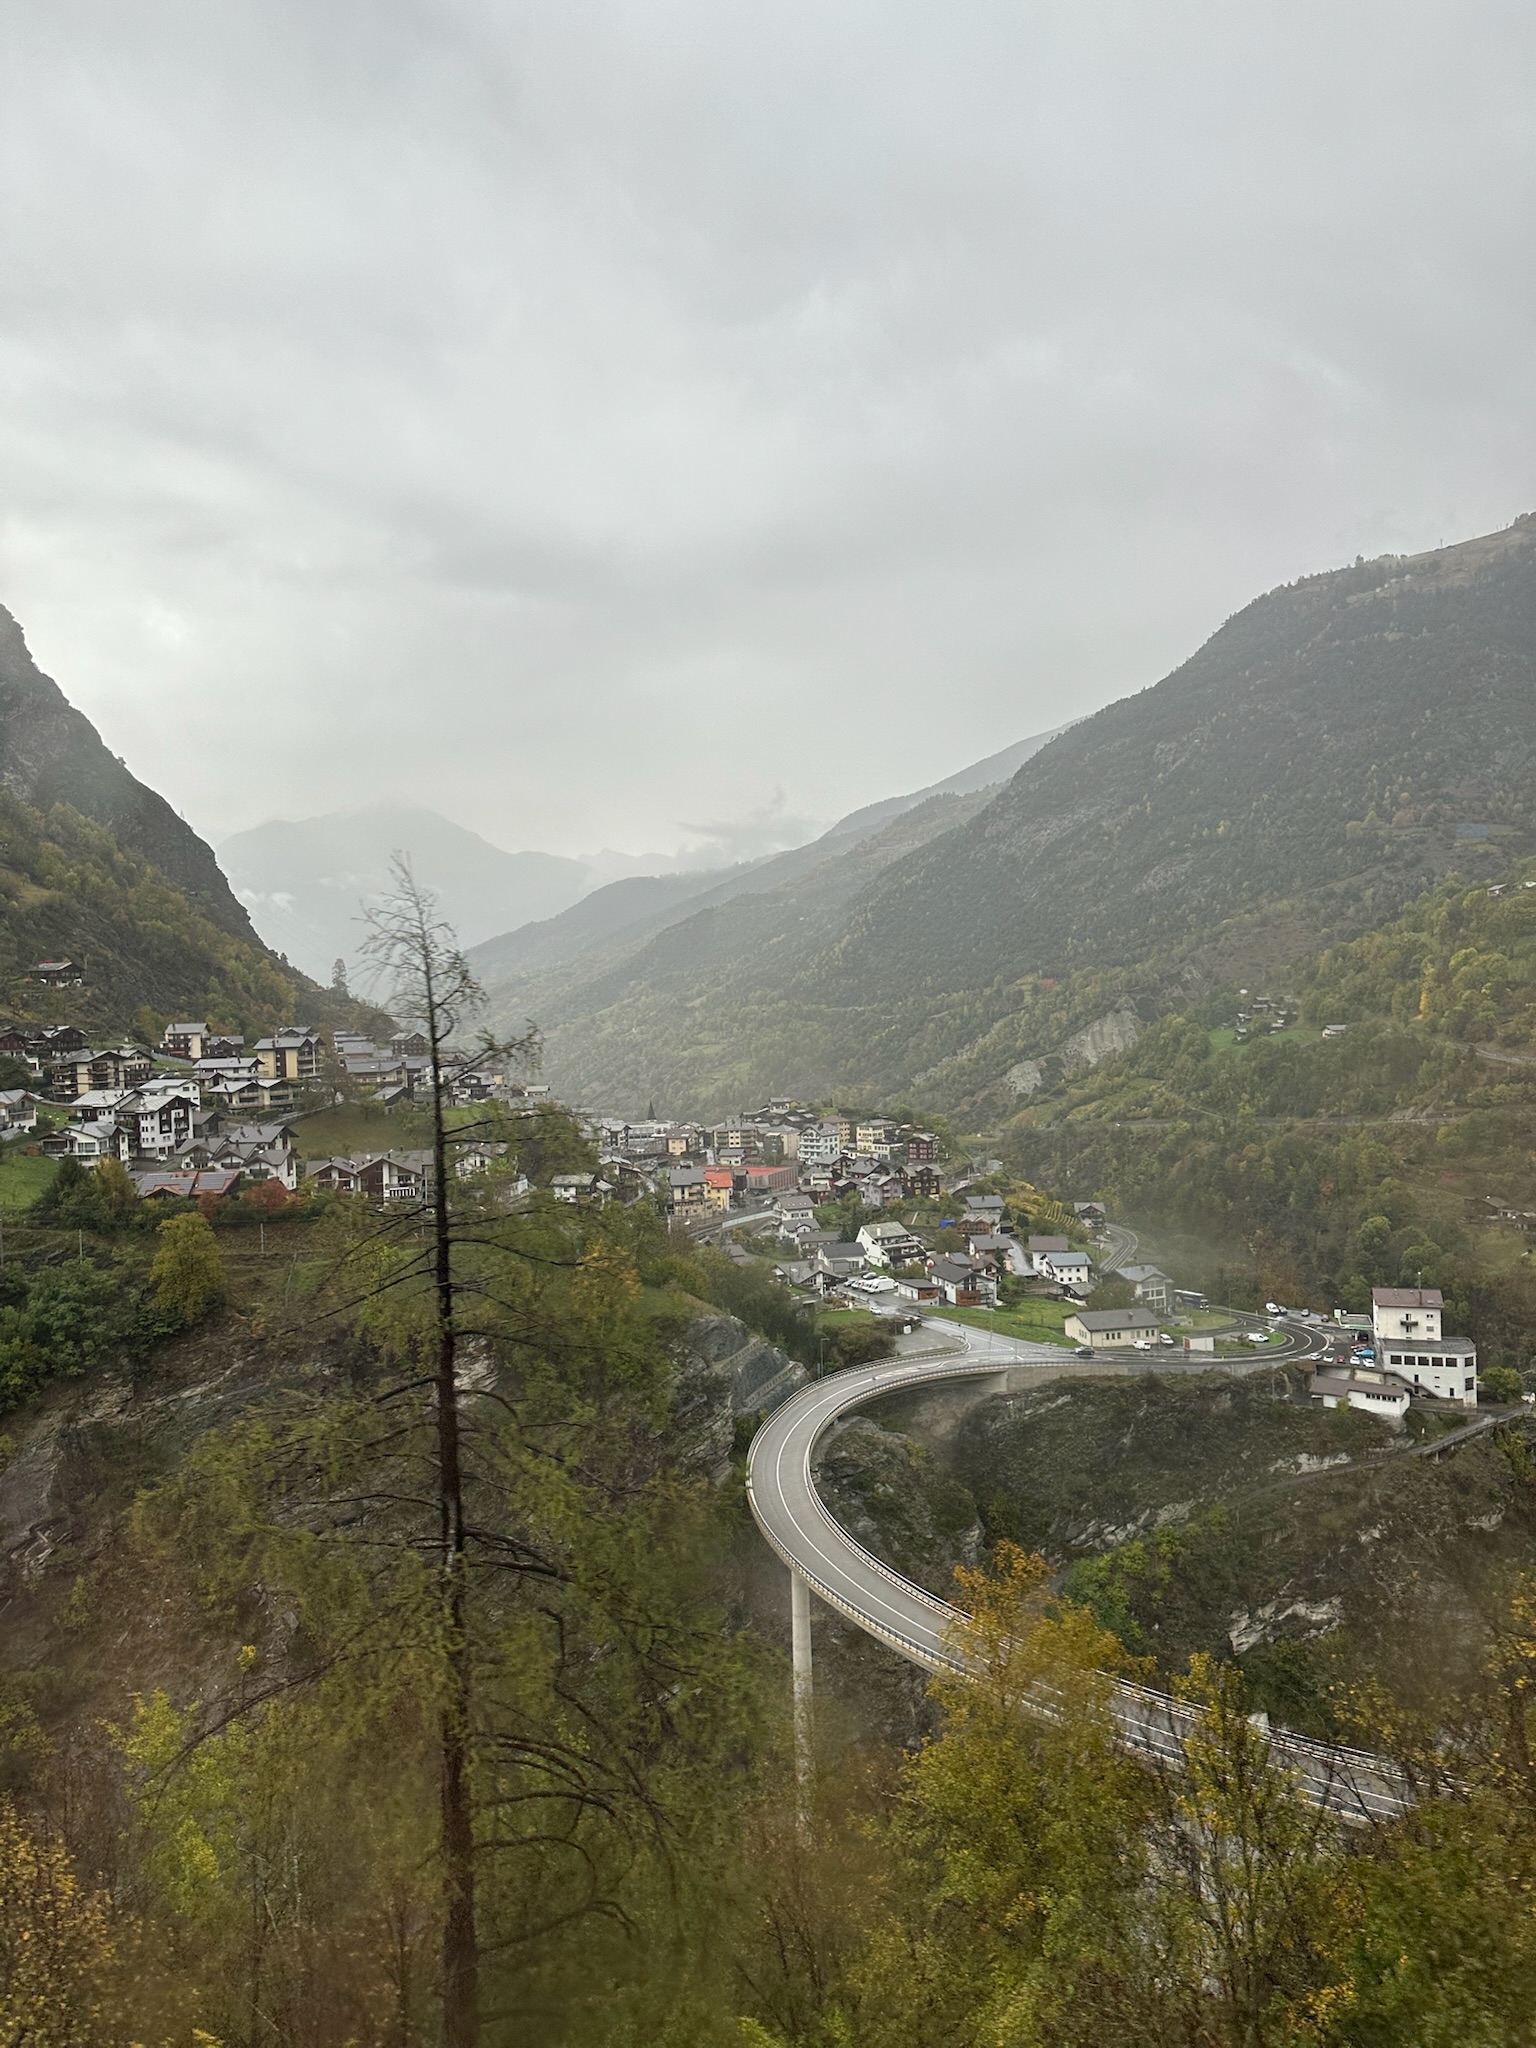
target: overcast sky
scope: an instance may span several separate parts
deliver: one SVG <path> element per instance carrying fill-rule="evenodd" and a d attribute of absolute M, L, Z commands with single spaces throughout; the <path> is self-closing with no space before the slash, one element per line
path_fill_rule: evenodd
<path fill-rule="evenodd" d="M 274 815 L 305 816 L 397 792 L 438 806 L 507 848 L 673 847 L 704 823 L 783 832 L 909 787 L 1157 679 L 1258 590 L 1343 560 L 1487 531 L 1533 506 L 1536 11 L 1527 0 L 775 0 L 543 0 L 13 0 L 0 29 L 0 590 L 39 659 L 133 766 L 212 839 Z"/>

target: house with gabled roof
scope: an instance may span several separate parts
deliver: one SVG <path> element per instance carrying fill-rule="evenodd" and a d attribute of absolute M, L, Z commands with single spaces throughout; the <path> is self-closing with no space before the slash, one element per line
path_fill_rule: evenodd
<path fill-rule="evenodd" d="M 323 1044 L 319 1034 L 309 1027 L 290 1026 L 256 1042 L 254 1052 L 263 1075 L 271 1079 L 301 1083 L 318 1078 Z"/>
<path fill-rule="evenodd" d="M 158 1168 L 132 1172 L 131 1177 L 141 1200 L 227 1198 L 239 1188 L 241 1177 L 239 1170 L 219 1169 L 177 1170 Z"/>
<path fill-rule="evenodd" d="M 1138 1308 L 1097 1311 L 1081 1310 L 1065 1317 L 1064 1334 L 1075 1344 L 1128 1345 L 1158 1339 L 1159 1327 L 1156 1317 Z"/>
<path fill-rule="evenodd" d="M 882 1220 L 863 1224 L 858 1233 L 858 1240 L 871 1264 L 880 1267 L 892 1267 L 922 1262 L 927 1249 L 920 1239 L 903 1223 Z"/>
<path fill-rule="evenodd" d="M 167 1024 L 162 1036 L 162 1050 L 173 1057 L 197 1061 L 204 1056 L 205 1045 L 210 1033 L 207 1021 L 183 1021 Z"/>
<path fill-rule="evenodd" d="M 946 1303 L 957 1306 L 987 1306 L 996 1302 L 996 1284 L 991 1274 L 980 1263 L 965 1257 L 933 1259 L 929 1268 L 932 1279 L 940 1285 Z"/>
<path fill-rule="evenodd" d="M 1173 1305 L 1175 1291 L 1171 1277 L 1154 1265 L 1141 1263 L 1118 1267 L 1115 1277 L 1132 1283 L 1137 1303 L 1162 1312 L 1167 1312 Z"/>

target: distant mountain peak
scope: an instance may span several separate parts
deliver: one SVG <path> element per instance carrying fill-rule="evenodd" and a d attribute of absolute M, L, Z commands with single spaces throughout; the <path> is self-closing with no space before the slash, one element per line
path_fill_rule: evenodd
<path fill-rule="evenodd" d="M 537 851 L 510 852 L 421 802 L 383 796 L 357 807 L 298 820 L 273 820 L 222 841 L 220 855 L 262 935 L 317 978 L 329 979 L 335 958 L 354 959 L 362 936 L 361 907 L 388 893 L 392 855 L 409 854 L 418 880 L 439 898 L 440 907 L 466 946 L 517 923 L 555 914 L 585 895 L 592 879 L 581 862 Z"/>

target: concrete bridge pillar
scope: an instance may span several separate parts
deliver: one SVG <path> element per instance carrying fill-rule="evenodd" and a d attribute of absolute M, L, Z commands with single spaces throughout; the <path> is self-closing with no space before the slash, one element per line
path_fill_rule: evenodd
<path fill-rule="evenodd" d="M 799 1572 L 791 1568 L 791 1605 L 794 1745 L 801 1822 L 806 1823 L 813 1766 L 813 1736 L 812 1721 L 813 1677 L 811 1631 L 811 1600 L 809 1584 Z"/>

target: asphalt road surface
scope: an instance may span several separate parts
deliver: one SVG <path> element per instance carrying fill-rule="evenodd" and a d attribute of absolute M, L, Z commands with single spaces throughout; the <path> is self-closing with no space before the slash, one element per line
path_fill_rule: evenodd
<path fill-rule="evenodd" d="M 954 1325 L 929 1323 L 900 1358 L 837 1373 L 803 1388 L 775 1411 L 759 1431 L 749 1452 L 747 1486 L 753 1514 L 770 1546 L 820 1597 L 877 1639 L 927 1670 L 965 1672 L 962 1613 L 900 1575 L 864 1550 L 829 1513 L 814 1486 L 811 1460 L 816 1443 L 838 1417 L 884 1394 L 920 1385 L 983 1377 L 1014 1365 L 1090 1373 L 1094 1368 L 1053 1346 L 1025 1344 Z M 1369 1754 L 1312 1742 L 1280 1729 L 1270 1733 L 1271 1754 L 1293 1770 L 1310 1798 L 1352 1822 L 1390 1817 L 1406 1809 L 1409 1794 L 1394 1766 Z M 1148 1689 L 1122 1684 L 1116 1686 L 1114 1712 L 1121 1740 L 1132 1751 L 1178 1763 L 1195 1716 L 1180 1702 Z M 1121 1361 L 1150 1370 L 1207 1370 L 1211 1362 L 1162 1354 Z M 1282 1355 L 1277 1349 L 1241 1366 L 1259 1370 Z"/>

